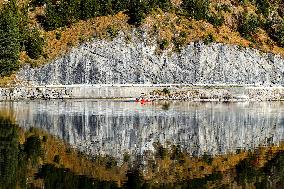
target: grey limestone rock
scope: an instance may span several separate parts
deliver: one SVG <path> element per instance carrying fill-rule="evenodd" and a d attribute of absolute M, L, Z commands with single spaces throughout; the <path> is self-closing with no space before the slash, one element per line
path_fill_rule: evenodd
<path fill-rule="evenodd" d="M 64 85 L 81 84 L 141 84 L 148 83 L 157 84 L 161 83 L 184 84 L 226 84 L 247 85 L 278 86 L 284 84 L 284 61 L 279 55 L 275 55 L 268 53 L 263 53 L 255 49 L 245 48 L 234 45 L 229 45 L 217 43 L 212 43 L 207 45 L 202 42 L 193 42 L 188 45 L 179 53 L 165 53 L 158 55 L 155 51 L 157 43 L 153 41 L 149 43 L 147 36 L 138 36 L 133 34 L 131 42 L 125 40 L 125 36 L 121 34 L 112 41 L 108 40 L 95 39 L 80 46 L 72 49 L 69 53 L 57 59 L 50 63 L 38 68 L 31 68 L 27 66 L 20 70 L 17 75 L 17 78 L 32 85 L 53 85 L 60 84 Z"/>

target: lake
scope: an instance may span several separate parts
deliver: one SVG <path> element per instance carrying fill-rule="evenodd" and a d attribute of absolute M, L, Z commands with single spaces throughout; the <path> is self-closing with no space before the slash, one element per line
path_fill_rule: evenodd
<path fill-rule="evenodd" d="M 271 159 L 277 157 L 282 158 L 282 145 L 284 137 L 284 102 L 239 102 L 233 103 L 205 102 L 185 102 L 181 101 L 171 102 L 156 102 L 143 104 L 130 101 L 108 100 L 35 100 L 33 101 L 20 101 L 0 102 L 0 111 L 4 115 L 9 115 L 18 127 L 26 131 L 36 128 L 57 138 L 74 149 L 90 158 L 101 157 L 111 157 L 117 162 L 115 166 L 122 167 L 125 162 L 125 157 L 127 153 L 132 164 L 139 162 L 139 170 L 143 172 L 145 180 L 158 180 L 162 177 L 149 176 L 149 160 L 161 158 L 161 162 L 156 161 L 156 165 L 166 160 L 173 146 L 178 147 L 179 151 L 186 155 L 185 159 L 189 158 L 188 162 L 194 162 L 198 163 L 200 159 L 208 163 L 208 168 L 202 164 L 203 177 L 187 170 L 188 174 L 192 176 L 187 180 L 206 178 L 214 173 L 221 173 L 217 159 L 221 157 L 230 161 L 230 157 L 238 157 L 240 162 L 235 162 L 232 167 L 238 170 L 237 166 L 245 160 L 250 161 L 252 156 L 264 159 L 261 165 L 255 165 L 257 172 L 269 165 Z M 232 183 L 237 182 L 236 186 L 240 185 L 233 176 L 230 183 L 224 186 L 233 187 Z M 193 167 L 189 164 L 184 163 L 181 168 Z M 264 150 L 266 155 L 261 157 L 259 149 Z M 270 173 L 265 173 L 263 179 L 267 179 Z M 222 174 L 230 175 L 227 168 Z M 247 179 L 244 186 L 250 186 Z M 279 148 L 270 153 L 271 148 Z M 161 157 L 157 157 L 157 152 L 160 153 Z M 190 188 L 190 184 L 183 187 Z M 273 186 L 279 185 L 272 182 Z M 173 160 L 171 156 L 168 161 Z M 176 186 L 172 181 L 172 186 Z M 175 180 L 179 182 L 183 180 Z"/>

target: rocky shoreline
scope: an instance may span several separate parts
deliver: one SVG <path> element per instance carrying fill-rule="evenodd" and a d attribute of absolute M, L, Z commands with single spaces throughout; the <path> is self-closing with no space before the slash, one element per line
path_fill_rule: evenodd
<path fill-rule="evenodd" d="M 59 99 L 70 98 L 70 96 L 67 89 L 62 88 L 57 88 L 53 89 L 49 88 L 44 88 L 44 90 L 41 89 L 43 88 L 34 87 L 36 88 L 31 87 L 25 88 L 27 87 L 13 87 L 9 88 L 0 88 L 0 100 L 18 100 L 31 99 L 29 100 L 38 99 Z"/>
<path fill-rule="evenodd" d="M 179 91 L 171 92 L 167 90 L 156 90 L 150 93 L 145 95 L 141 95 L 142 98 L 151 100 L 156 101 L 166 100 L 167 101 L 175 100 L 190 101 L 219 101 L 223 102 L 246 101 L 284 101 L 284 90 L 280 88 L 252 88 L 246 89 L 245 93 L 239 94 L 233 92 L 232 90 L 224 89 L 212 88 L 214 89 L 192 89 Z"/>
<path fill-rule="evenodd" d="M 0 88 L 0 100 L 4 101 L 7 100 L 25 100 L 42 99 L 46 100 L 53 99 L 133 99 L 141 97 L 155 101 L 162 100 L 172 100 L 195 101 L 222 101 L 226 102 L 235 101 L 284 101 L 284 87 L 267 87 L 245 86 L 196 86 L 192 85 L 188 86 L 172 85 L 64 85 L 60 86 L 42 86 L 20 87 Z"/>

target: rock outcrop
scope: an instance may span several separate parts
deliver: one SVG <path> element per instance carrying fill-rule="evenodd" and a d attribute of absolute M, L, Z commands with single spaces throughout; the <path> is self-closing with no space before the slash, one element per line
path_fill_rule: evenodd
<path fill-rule="evenodd" d="M 60 84 L 64 85 L 81 84 L 142 84 L 147 83 L 158 84 L 162 83 L 189 84 L 217 84 L 256 85 L 268 86 L 275 85 L 284 85 L 284 61 L 280 56 L 267 53 L 263 53 L 257 50 L 249 48 L 245 48 L 233 45 L 228 45 L 217 43 L 212 43 L 207 45 L 201 42 L 192 42 L 179 53 L 169 53 L 165 52 L 159 56 L 156 52 L 156 42 L 151 42 L 146 34 L 132 35 L 131 41 L 127 41 L 124 35 L 121 34 L 112 41 L 108 40 L 95 39 L 76 48 L 74 48 L 67 54 L 50 63 L 38 68 L 25 67 L 17 74 L 17 78 L 25 83 L 33 85 L 53 85 Z"/>

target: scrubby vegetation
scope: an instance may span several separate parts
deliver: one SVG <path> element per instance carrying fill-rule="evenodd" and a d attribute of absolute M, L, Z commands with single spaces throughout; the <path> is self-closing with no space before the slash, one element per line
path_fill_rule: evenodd
<path fill-rule="evenodd" d="M 0 77 L 9 75 L 19 68 L 22 64 L 29 63 L 34 66 L 44 63 L 65 53 L 70 47 L 77 45 L 94 37 L 102 37 L 115 38 L 121 29 L 126 33 L 133 27 L 138 27 L 148 33 L 156 36 L 159 50 L 180 51 L 182 47 L 192 41 L 203 40 L 208 44 L 215 41 L 225 43 L 236 44 L 284 55 L 284 19 L 284 5 L 283 1 L 267 0 L 225 0 L 219 1 L 211 0 L 116 0 L 45 0 L 11 0 L 2 1 L 0 22 Z"/>

